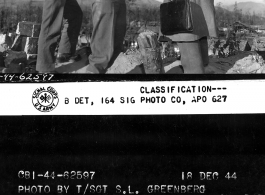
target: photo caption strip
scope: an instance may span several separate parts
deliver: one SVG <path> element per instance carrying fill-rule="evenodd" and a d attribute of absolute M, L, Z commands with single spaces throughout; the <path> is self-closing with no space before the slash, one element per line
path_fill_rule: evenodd
<path fill-rule="evenodd" d="M 2 107 L 6 107 L 6 109 L 1 109 L 0 114 L 3 115 L 67 115 L 121 115 L 180 114 L 229 114 L 234 113 L 238 114 L 255 113 L 264 113 L 265 107 L 263 88 L 265 88 L 265 81 L 259 80 L 246 80 L 242 81 L 239 80 L 235 81 L 163 81 L 149 82 L 151 81 L 141 82 L 137 81 L 133 82 L 129 81 L 111 82 L 83 82 L 75 83 L 71 82 L 65 83 L 13 83 L 12 86 L 7 83 L 1 83 L 1 90 L 4 95 L 0 97 L 2 103 Z"/>

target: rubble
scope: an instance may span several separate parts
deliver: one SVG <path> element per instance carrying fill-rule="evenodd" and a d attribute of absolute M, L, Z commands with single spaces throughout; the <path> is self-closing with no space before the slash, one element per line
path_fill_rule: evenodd
<path fill-rule="evenodd" d="M 12 44 L 16 36 L 16 33 L 14 31 L 13 33 L 9 33 L 8 36 L 11 38 Z"/>
<path fill-rule="evenodd" d="M 232 38 L 230 38 L 226 40 L 224 39 L 219 39 L 217 40 L 213 39 L 209 39 L 208 42 L 208 48 L 209 48 L 208 52 L 209 56 L 211 56 L 219 58 L 226 58 L 232 56 L 237 55 L 238 51 L 251 51 L 251 47 L 248 40 L 246 39 L 237 40 Z"/>
<path fill-rule="evenodd" d="M 27 67 L 25 68 L 25 72 L 29 72 L 32 73 L 36 72 L 37 55 L 38 54 L 27 54 Z"/>
<path fill-rule="evenodd" d="M 229 74 L 251 74 L 259 72 L 262 73 L 265 65 L 265 62 L 261 56 L 257 54 L 253 55 L 250 55 L 244 58 L 237 61 L 233 67 L 226 73 Z"/>
<path fill-rule="evenodd" d="M 19 63 L 20 62 L 26 62 L 27 58 L 27 54 L 26 53 L 22 51 L 23 52 L 20 52 L 9 50 L 6 56 L 5 61 L 6 66 L 7 68 L 9 64 L 17 62 Z"/>
<path fill-rule="evenodd" d="M 265 50 L 263 51 L 256 51 L 265 61 Z"/>
<path fill-rule="evenodd" d="M 27 37 L 23 35 L 17 35 L 15 38 L 11 48 L 11 50 L 16 51 L 24 51 L 24 50 L 26 43 Z"/>
<path fill-rule="evenodd" d="M 242 51 L 251 51 L 251 47 L 248 41 L 249 40 L 241 40 L 239 43 L 239 50 Z"/>
<path fill-rule="evenodd" d="M 2 42 L 8 43 L 7 46 L 9 46 L 3 49 L 7 52 L 7 55 L 3 57 L 5 58 L 4 63 L 6 68 L 3 69 L 2 72 L 7 72 L 20 73 L 26 71 L 33 70 L 35 65 L 36 65 L 37 55 L 38 43 L 38 39 L 40 32 L 41 25 L 36 23 L 23 21 L 24 22 L 19 22 L 17 26 L 16 35 L 13 42 L 11 38 L 6 35 L 4 36 L 0 36 L 0 50 L 2 45 Z M 12 34 L 11 32 L 12 36 L 15 36 Z"/>
<path fill-rule="evenodd" d="M 38 46 L 38 38 L 31 37 L 27 37 L 26 42 L 24 49 L 24 51 L 28 54 L 37 54 Z"/>
<path fill-rule="evenodd" d="M 6 44 L 10 47 L 12 44 L 12 39 L 6 34 L 0 34 L 0 44 Z"/>
<path fill-rule="evenodd" d="M 265 51 L 265 37 L 258 37 L 254 38 L 253 42 L 252 51 Z"/>
<path fill-rule="evenodd" d="M 6 34 L 0 34 L 0 52 L 3 52 L 7 50 L 11 47 L 12 43 L 12 39 Z"/>
<path fill-rule="evenodd" d="M 27 54 L 27 60 L 37 60 L 37 56 L 39 55 L 35 54 Z"/>
<path fill-rule="evenodd" d="M 160 48 L 160 45 L 159 45 L 156 33 L 155 33 L 151 31 L 147 31 L 140 33 L 140 34 L 137 39 L 137 41 L 139 45 L 139 50 L 141 54 L 146 73 L 154 74 L 159 73 L 162 67 L 162 60 Z"/>
<path fill-rule="evenodd" d="M 41 26 L 41 25 L 36 23 L 24 21 L 23 22 L 19 22 L 17 27 L 16 34 L 19 35 L 23 35 L 29 37 L 39 37 Z"/>
<path fill-rule="evenodd" d="M 238 42 L 237 42 L 233 40 L 227 40 L 223 45 L 223 41 L 222 44 L 220 44 L 219 48 L 216 48 L 216 49 L 218 53 L 218 57 L 221 58 L 227 58 L 227 57 L 236 55 L 236 51 L 240 50 L 239 49 L 239 47 Z"/>
<path fill-rule="evenodd" d="M 137 67 L 143 64 L 141 54 L 139 51 L 131 51 L 127 53 L 120 53 L 120 54 L 117 58 L 112 66 L 108 69 L 107 74 L 125 74 L 131 71 Z"/>
<path fill-rule="evenodd" d="M 38 39 L 40 32 L 40 24 L 38 24 L 30 22 L 24 22 L 26 21 L 22 22 L 19 22 L 18 24 L 16 33 L 17 35 L 15 39 L 11 48 L 11 50 L 16 51 L 24 51 L 28 54 L 37 54 L 38 43 Z"/>
<path fill-rule="evenodd" d="M 213 56 L 216 55 L 216 48 L 215 50 L 216 46 L 215 45 L 217 41 L 216 41 L 213 39 L 208 39 L 208 54 L 209 56 Z M 219 47 L 218 45 L 217 49 Z"/>
<path fill-rule="evenodd" d="M 20 52 L 9 50 L 6 56 L 5 61 L 4 59 L 6 69 L 5 69 L 1 72 L 10 73 L 21 73 L 25 67 L 27 63 L 27 56 L 25 52 Z"/>
<path fill-rule="evenodd" d="M 181 56 L 178 44 L 171 41 L 163 42 L 162 40 L 158 41 L 157 33 L 152 30 L 144 28 L 143 31 L 139 31 L 140 35 L 136 34 L 128 40 L 124 39 L 124 46 L 123 53 L 120 54 L 112 66 L 108 69 L 107 74 L 127 74 L 136 73 L 140 74 L 144 73 L 151 74 L 170 73 L 172 69 L 178 69 L 181 65 Z M 242 37 L 231 36 L 229 39 L 208 39 L 208 53 L 210 57 L 210 64 L 206 69 L 206 73 L 223 74 L 227 73 L 232 74 L 265 73 L 265 67 L 264 63 L 265 55 L 265 37 L 260 37 L 251 35 Z M 0 35 L 0 71 L 8 73 L 35 72 L 37 59 L 38 39 L 40 32 L 40 24 L 22 21 L 17 26 L 16 37 L 11 33 L 12 38 L 7 35 Z M 78 51 L 82 50 L 82 60 L 75 63 L 69 63 L 59 64 L 56 70 L 62 73 L 86 73 L 85 68 L 89 63 L 87 58 L 90 53 L 86 48 L 89 48 L 90 41 L 90 37 L 88 33 L 83 33 L 79 36 L 77 45 Z"/>
<path fill-rule="evenodd" d="M 90 40 L 91 42 L 89 35 L 85 34 L 81 34 L 83 35 L 79 35 L 78 40 L 78 47 L 80 47 L 80 48 L 85 46 L 86 47 L 90 45 Z"/>
<path fill-rule="evenodd" d="M 256 73 L 259 74 L 265 74 L 265 66 L 263 66 L 263 67 L 259 69 Z"/>
<path fill-rule="evenodd" d="M 15 63 L 11 63 L 9 66 L 9 68 L 6 68 L 2 69 L 2 73 L 20 73 L 25 72 L 24 69 L 25 71 L 26 65 L 23 63 L 18 63 L 20 64 Z"/>

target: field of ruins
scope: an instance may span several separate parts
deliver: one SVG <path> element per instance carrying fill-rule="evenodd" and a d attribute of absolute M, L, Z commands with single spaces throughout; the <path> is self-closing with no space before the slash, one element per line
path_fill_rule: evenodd
<path fill-rule="evenodd" d="M 248 17 L 247 13 L 243 14 L 241 10 L 235 6 L 233 11 L 228 11 L 219 4 L 216 4 L 216 12 L 218 16 L 219 32 L 219 38 L 208 38 L 209 53 L 210 62 L 205 71 L 206 74 L 258 74 L 265 73 L 265 17 L 254 13 Z M 140 9 L 138 4 L 139 0 L 135 2 L 128 1 L 127 29 L 127 33 L 124 39 L 124 49 L 107 73 L 112 74 L 166 74 L 175 73 L 171 71 L 174 67 L 181 66 L 181 55 L 177 43 L 159 37 L 160 22 L 159 19 L 159 6 L 155 4 L 151 6 L 145 5 Z M 0 13 L 1 17 L 0 26 L 0 72 L 5 73 L 36 73 L 35 69 L 38 50 L 38 41 L 41 25 L 41 7 L 36 4 L 26 4 L 22 10 L 15 10 L 14 4 L 10 7 L 0 2 Z M 89 64 L 88 59 L 90 53 L 91 17 L 90 8 L 88 5 L 84 10 L 83 26 L 79 36 L 77 51 L 82 57 L 81 62 L 71 63 L 56 64 L 56 72 L 64 74 L 67 73 L 85 73 L 86 68 Z M 28 14 L 27 9 L 32 11 Z"/>

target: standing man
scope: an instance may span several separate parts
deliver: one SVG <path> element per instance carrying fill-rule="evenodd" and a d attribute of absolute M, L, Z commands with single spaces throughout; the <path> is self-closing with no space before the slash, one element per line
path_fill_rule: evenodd
<path fill-rule="evenodd" d="M 60 62 L 73 61 L 77 61 L 80 56 L 75 55 L 76 50 L 76 46 L 82 23 L 83 13 L 77 1 L 75 0 L 45 0 L 43 8 L 42 24 L 41 29 L 40 36 L 38 44 L 38 57 L 37 61 L 36 70 L 42 73 L 53 72 L 55 69 L 55 55 L 54 55 L 56 47 L 59 41 L 58 55 L 56 60 L 59 64 Z"/>
<path fill-rule="evenodd" d="M 193 32 L 189 33 L 180 33 L 168 36 L 171 40 L 177 42 L 180 49 L 181 57 L 181 62 L 184 69 L 185 74 L 201 74 L 205 73 L 204 67 L 208 65 L 209 61 L 208 52 L 208 46 L 207 37 L 211 37 L 216 38 L 218 37 L 218 32 L 215 17 L 215 13 L 214 0 L 190 0 L 191 4 L 191 8 L 193 25 Z M 165 4 L 171 0 L 164 0 Z"/>
<path fill-rule="evenodd" d="M 92 0 L 92 10 L 93 30 L 91 40 L 91 47 L 92 53 L 89 57 L 89 65 L 87 68 L 87 73 L 98 74 L 105 74 L 107 70 L 114 62 L 122 50 L 123 45 L 123 41 L 126 33 L 126 7 L 125 0 Z"/>

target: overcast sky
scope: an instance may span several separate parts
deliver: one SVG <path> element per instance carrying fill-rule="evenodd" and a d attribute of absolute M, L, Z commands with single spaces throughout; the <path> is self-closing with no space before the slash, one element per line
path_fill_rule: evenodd
<path fill-rule="evenodd" d="M 215 3 L 222 2 L 224 4 L 229 5 L 233 4 L 237 1 L 238 3 L 243 2 L 251 2 L 249 1 L 260 3 L 265 3 L 265 0 L 219 0 L 215 0 Z"/>
<path fill-rule="evenodd" d="M 215 4 L 219 3 L 217 2 L 222 2 L 223 4 L 230 5 L 235 3 L 235 1 L 239 2 L 237 3 L 243 2 L 247 2 L 251 1 L 259 3 L 264 3 L 265 5 L 265 0 L 219 0 L 215 0 Z M 163 2 L 163 0 L 159 0 L 157 1 Z"/>

